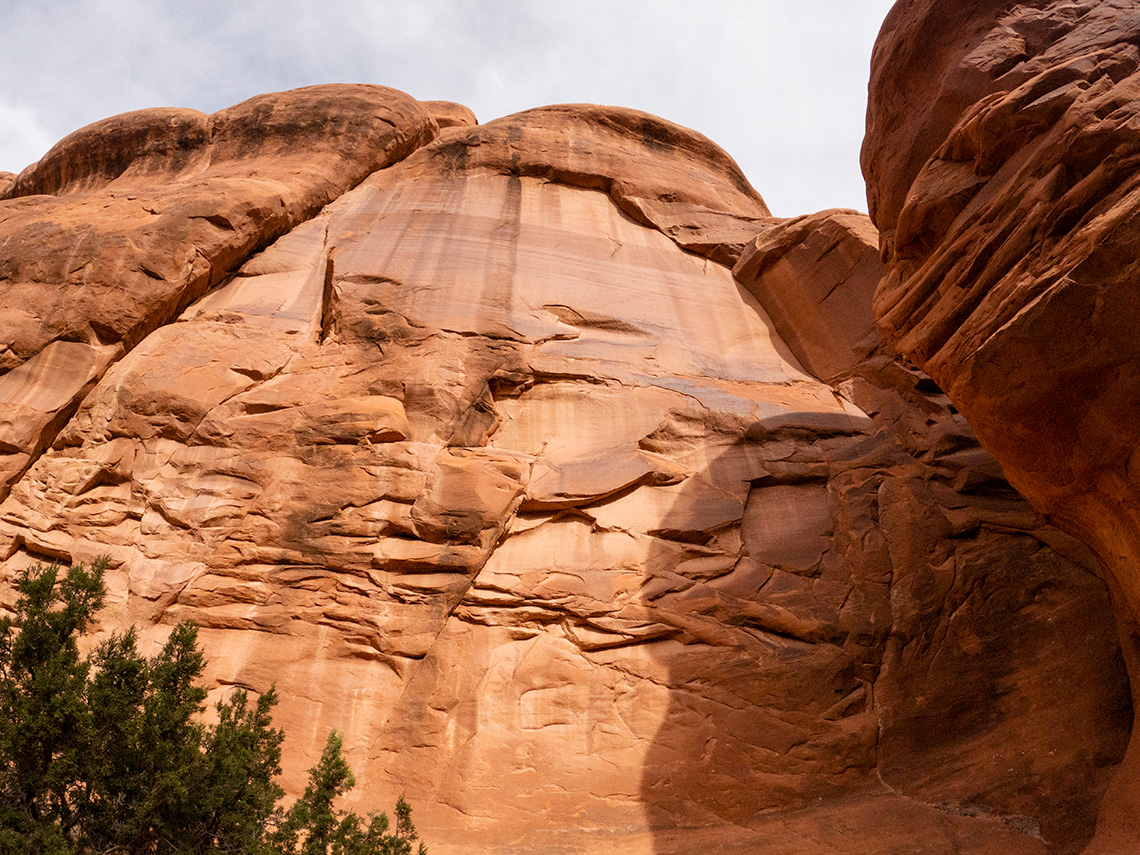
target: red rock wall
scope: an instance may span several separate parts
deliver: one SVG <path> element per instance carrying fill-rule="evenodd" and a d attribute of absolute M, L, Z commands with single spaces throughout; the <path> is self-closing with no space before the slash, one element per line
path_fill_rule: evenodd
<path fill-rule="evenodd" d="M 1091 546 L 1104 564 L 1134 687 L 1137 683 L 1140 591 L 1136 446 L 1140 396 L 1137 321 L 1140 160 L 1140 22 L 1135 3 L 1118 0 L 941 3 L 913 0 L 898 3 L 884 25 L 875 53 L 863 162 L 871 205 L 889 272 L 874 301 L 883 331 L 893 344 L 942 384 L 1017 487 L 1041 513 Z M 1102 816 L 1100 834 L 1088 852 L 1133 851 L 1140 843 L 1140 757 L 1120 777 Z"/>
<path fill-rule="evenodd" d="M 15 182 L 0 207 L 3 319 L 14 331 L 0 396 L 9 406 L 10 492 L 0 508 L 4 577 L 38 559 L 113 559 L 101 633 L 135 622 L 152 648 L 184 617 L 202 625 L 212 698 L 239 684 L 257 692 L 277 684 L 286 742 L 286 785 L 295 793 L 331 726 L 344 731 L 363 808 L 385 807 L 405 791 L 432 852 L 832 852 L 1078 852 L 1126 741 L 1132 713 L 1099 568 L 1078 543 L 1038 521 L 938 387 L 883 350 L 867 301 L 882 272 L 873 227 L 853 211 L 776 221 L 727 156 L 698 134 L 634 111 L 579 105 L 535 110 L 477 127 L 459 106 L 416 103 L 388 89 L 335 86 L 259 98 L 212 118 L 163 111 L 120 119 L 77 133 Z M 239 169 L 214 150 L 238 116 L 256 116 L 268 131 L 247 134 Z"/>

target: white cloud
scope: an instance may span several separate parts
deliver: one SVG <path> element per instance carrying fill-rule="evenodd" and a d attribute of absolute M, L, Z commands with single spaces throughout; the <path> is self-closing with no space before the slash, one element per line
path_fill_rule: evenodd
<path fill-rule="evenodd" d="M 59 0 L 52 4 L 18 4 L 5 20 L 6 48 L 0 56 L 0 92 L 34 107 L 49 144 L 80 126 L 126 110 L 152 106 L 186 106 L 212 112 L 258 93 L 323 82 L 367 82 L 395 86 L 417 97 L 456 100 L 472 108 L 482 120 L 549 103 L 587 101 L 636 107 L 697 129 L 721 144 L 741 165 L 776 213 L 788 216 L 832 206 L 866 207 L 858 163 L 871 44 L 892 0 L 561 0 L 323 0 L 195 0 Z M 29 156 L 0 151 L 0 169 L 18 169 Z"/>
<path fill-rule="evenodd" d="M 54 136 L 41 122 L 35 110 L 29 105 L 0 101 L 0 170 L 16 172 L 36 161 L 57 141 Z"/>

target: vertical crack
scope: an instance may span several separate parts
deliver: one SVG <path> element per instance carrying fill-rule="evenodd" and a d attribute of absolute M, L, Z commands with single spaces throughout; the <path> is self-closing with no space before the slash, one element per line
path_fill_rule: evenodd
<path fill-rule="evenodd" d="M 320 329 L 318 335 L 317 344 L 323 344 L 332 330 L 334 319 L 335 289 L 334 284 L 334 271 L 336 248 L 334 247 L 328 251 L 326 258 L 321 309 Z M 327 224 L 326 226 L 326 246 L 327 244 Z"/>

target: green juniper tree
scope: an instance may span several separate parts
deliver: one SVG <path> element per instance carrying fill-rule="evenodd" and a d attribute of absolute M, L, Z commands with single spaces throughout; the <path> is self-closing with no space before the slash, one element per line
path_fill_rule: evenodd
<path fill-rule="evenodd" d="M 92 720 L 86 697 L 89 667 L 78 651 L 77 639 L 103 601 L 102 577 L 105 561 L 88 568 L 72 566 L 57 587 L 58 566 L 22 573 L 18 585 L 20 596 L 16 608 L 18 632 L 10 619 L 0 620 L 0 785 L 0 852 L 69 852 L 68 841 L 76 835 L 84 794 L 75 787 L 89 767 L 92 750 Z"/>
<path fill-rule="evenodd" d="M 342 755 L 343 740 L 339 733 L 331 730 L 319 761 L 311 770 L 308 784 L 303 794 L 289 810 L 280 826 L 270 837 L 271 851 L 285 855 L 411 855 L 413 846 L 418 836 L 410 819 L 410 808 L 401 796 L 396 806 L 397 823 L 393 835 L 386 834 L 389 823 L 386 814 L 372 814 L 365 825 L 356 814 L 337 811 L 334 802 L 355 785 L 355 779 Z M 420 855 L 427 855 L 422 842 L 416 851 Z"/>
<path fill-rule="evenodd" d="M 398 800 L 396 831 L 389 836 L 387 815 L 374 814 L 365 823 L 355 814 L 338 811 L 333 804 L 355 784 L 341 753 L 342 740 L 334 730 L 302 796 L 287 813 L 278 804 L 282 731 L 272 726 L 271 712 L 277 697 L 272 689 L 251 702 L 245 690 L 236 690 L 215 706 L 217 724 L 202 724 L 206 693 L 198 684 L 205 664 L 193 623 L 179 623 L 155 658 L 140 655 L 134 629 L 105 640 L 88 659 L 80 655 L 77 641 L 102 604 L 105 560 L 83 567 L 38 566 L 20 575 L 14 619 L 0 619 L 0 855 L 87 855 L 97 853 L 152 855 L 410 855 L 417 837 L 406 802 Z"/>

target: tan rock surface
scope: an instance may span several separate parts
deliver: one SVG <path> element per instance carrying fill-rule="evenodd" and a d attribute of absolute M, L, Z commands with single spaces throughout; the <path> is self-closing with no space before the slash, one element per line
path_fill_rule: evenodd
<path fill-rule="evenodd" d="M 456 127 L 464 127 L 477 125 L 478 121 L 473 111 L 463 105 L 448 101 L 424 101 L 420 104 L 431 114 L 441 129 Z"/>
<path fill-rule="evenodd" d="M 864 160 L 873 217 L 882 231 L 884 257 L 891 268 L 874 304 L 884 330 L 895 344 L 942 385 L 1004 467 L 1014 485 L 1046 516 L 1090 545 L 1105 566 L 1134 687 L 1140 674 L 1136 643 L 1140 626 L 1140 540 L 1137 523 L 1140 500 L 1135 463 L 1140 392 L 1137 380 L 1137 246 L 1140 139 L 1135 128 L 1140 110 L 1140 24 L 1134 3 L 1115 0 L 1019 3 L 985 0 L 962 7 L 932 2 L 899 3 L 888 18 L 876 49 Z M 1133 851 L 1140 843 L 1140 757 L 1120 779 L 1102 817 L 1100 834 L 1089 852 Z"/>
<path fill-rule="evenodd" d="M 1092 815 L 1126 741 L 1131 712 L 1117 646 L 1104 632 L 1108 601 L 1091 559 L 1019 501 L 940 391 L 883 353 L 864 299 L 881 273 L 867 219 L 846 211 L 776 222 L 727 156 L 697 134 L 634 111 L 579 106 L 539 109 L 479 126 L 450 128 L 274 240 L 193 304 L 170 295 L 168 318 L 95 375 L 74 354 L 42 348 L 2 378 L 11 398 L 35 416 L 69 395 L 59 430 L 11 444 L 29 458 L 0 509 L 5 577 L 38 558 L 113 558 L 103 632 L 134 622 L 151 646 L 187 616 L 202 625 L 213 698 L 237 684 L 260 692 L 276 682 L 287 740 L 286 785 L 295 793 L 331 726 L 344 732 L 365 808 L 384 807 L 405 791 L 432 852 L 509 852 L 1036 853 L 1077 851 L 1092 832 Z M 1080 704 L 1057 674 L 1075 668 L 1084 682 Z M 71 369 L 49 384 L 37 377 L 65 356 Z"/>
<path fill-rule="evenodd" d="M 49 383 L 58 382 L 45 365 L 33 366 L 54 342 L 71 342 L 71 356 L 99 378 L 111 362 L 227 277 L 252 254 L 303 221 L 366 176 L 399 159 L 437 134 L 437 125 L 425 109 L 404 93 L 378 86 L 321 86 L 257 97 L 210 116 L 190 110 L 151 109 L 114 117 L 80 130 L 66 138 L 8 185 L 0 213 L 0 371 L 22 367 Z M 23 415 L 25 442 L 4 445 L 0 461 L 0 495 L 5 495 L 12 482 L 72 411 L 85 381 L 70 371 L 49 394 L 58 405 L 38 419 Z M 5 407 L 22 406 L 20 400 L 2 396 Z"/>
<path fill-rule="evenodd" d="M 776 329 L 803 366 L 816 376 L 828 380 L 852 369 L 881 345 L 870 303 L 883 272 L 877 254 L 878 234 L 865 215 L 849 210 L 833 210 L 786 220 L 764 230 L 747 245 L 732 272 L 769 312 Z"/>

